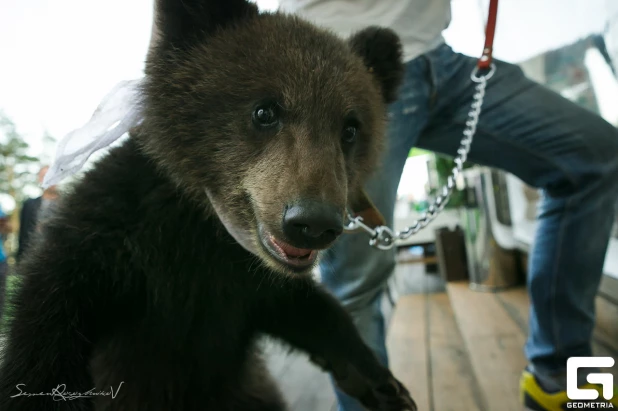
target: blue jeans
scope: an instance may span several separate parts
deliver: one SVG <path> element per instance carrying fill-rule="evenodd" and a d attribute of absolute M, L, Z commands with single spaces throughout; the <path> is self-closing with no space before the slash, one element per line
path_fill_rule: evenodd
<path fill-rule="evenodd" d="M 525 348 L 525 353 L 535 373 L 550 377 L 563 372 L 568 356 L 591 356 L 591 339 L 594 323 L 594 300 L 598 289 L 614 216 L 614 207 L 618 192 L 618 131 L 599 117 L 525 77 L 519 66 L 497 61 L 497 71 L 488 83 L 482 114 L 469 157 L 471 162 L 498 168 L 514 174 L 531 186 L 543 189 L 543 197 L 538 216 L 539 223 L 529 261 L 528 282 L 531 304 L 529 336 Z M 445 44 L 407 63 L 404 83 L 398 100 L 389 109 L 388 145 L 382 167 L 367 187 L 369 195 L 383 214 L 389 226 L 393 226 L 394 208 L 399 180 L 409 151 L 413 146 L 453 156 L 457 150 L 474 89 L 469 77 L 477 60 L 454 52 Z M 378 251 L 368 246 L 366 235 L 349 235 L 342 237 L 324 257 L 320 266 L 323 283 L 350 311 L 363 338 L 384 364 L 388 363 L 385 341 L 384 321 L 380 307 L 380 300 L 395 264 L 395 251 Z M 349 411 L 362 410 L 361 405 L 341 392 L 337 392 L 341 410 Z"/>

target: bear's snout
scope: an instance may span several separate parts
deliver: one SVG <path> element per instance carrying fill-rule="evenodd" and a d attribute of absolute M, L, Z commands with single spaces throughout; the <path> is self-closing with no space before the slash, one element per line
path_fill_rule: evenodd
<path fill-rule="evenodd" d="M 286 207 L 283 215 L 282 224 L 282 231 L 292 245 L 302 248 L 315 249 L 327 248 L 343 231 L 343 214 L 340 208 L 328 203 L 314 200 L 300 200 Z"/>

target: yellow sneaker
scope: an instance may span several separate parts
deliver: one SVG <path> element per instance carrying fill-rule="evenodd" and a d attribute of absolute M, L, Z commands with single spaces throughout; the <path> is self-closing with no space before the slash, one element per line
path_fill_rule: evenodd
<path fill-rule="evenodd" d="M 601 394 L 601 387 L 597 385 L 587 384 L 579 388 L 593 389 L 600 393 L 598 399 L 590 401 L 575 401 L 579 404 L 584 403 L 583 407 L 577 406 L 573 406 L 574 401 L 570 400 L 567 396 L 565 391 L 560 391 L 553 393 L 549 393 L 543 390 L 532 373 L 524 369 L 520 381 L 520 395 L 521 401 L 527 411 L 567 411 L 571 409 L 585 408 L 586 409 L 614 409 L 618 410 L 618 388 L 614 387 L 614 397 L 609 401 L 605 400 Z"/>

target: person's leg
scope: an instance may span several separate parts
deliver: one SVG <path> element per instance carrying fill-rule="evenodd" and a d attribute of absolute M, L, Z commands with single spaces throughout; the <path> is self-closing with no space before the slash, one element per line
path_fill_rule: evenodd
<path fill-rule="evenodd" d="M 528 283 L 531 303 L 529 336 L 525 348 L 526 355 L 536 375 L 560 386 L 568 357 L 591 355 L 591 338 L 594 325 L 594 301 L 600 281 L 614 215 L 615 202 L 618 195 L 618 130 L 599 117 L 526 78 L 517 66 L 497 61 L 497 72 L 489 81 L 478 128 L 469 158 L 473 162 L 506 170 L 534 187 L 542 188 L 544 196 L 538 217 L 538 227 L 529 261 Z M 476 60 L 456 54 L 446 47 L 430 56 L 432 71 L 438 80 L 437 94 L 430 123 L 419 139 L 418 147 L 453 155 L 457 149 L 474 91 L 474 84 L 468 79 Z"/>
<path fill-rule="evenodd" d="M 322 282 L 329 291 L 335 295 L 351 314 L 363 339 L 374 352 L 383 364 L 389 364 L 385 344 L 385 326 L 380 304 L 382 295 L 395 264 L 395 250 L 382 251 L 369 247 L 367 235 L 359 234 L 345 234 L 324 255 L 320 263 L 320 270 Z M 384 216 L 389 226 L 393 224 L 394 208 L 399 180 L 408 154 L 427 119 L 429 85 L 426 81 L 427 63 L 421 58 L 407 63 L 405 80 L 400 92 L 400 99 L 389 107 L 389 127 L 387 133 L 387 146 L 381 167 L 366 186 L 367 193 Z M 336 391 L 341 411 L 355 411 L 364 409 L 357 401 L 337 390 Z"/>

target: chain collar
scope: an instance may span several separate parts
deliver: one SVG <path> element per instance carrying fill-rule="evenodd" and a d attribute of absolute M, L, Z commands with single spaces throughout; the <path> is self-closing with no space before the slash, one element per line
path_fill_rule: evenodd
<path fill-rule="evenodd" d="M 347 221 L 344 227 L 344 231 L 354 231 L 361 229 L 370 236 L 369 245 L 382 250 L 388 250 L 394 247 L 398 241 L 405 240 L 427 226 L 445 207 L 454 189 L 456 179 L 461 173 L 468 156 L 478 123 L 485 92 L 487 81 L 495 74 L 496 66 L 492 63 L 489 69 L 485 74 L 479 75 L 479 68 L 475 67 L 470 79 L 476 84 L 476 89 L 463 133 L 460 145 L 454 160 L 455 166 L 434 202 L 423 215 L 410 226 L 401 231 L 397 232 L 386 226 L 380 226 L 372 228 L 363 223 L 362 216 L 353 217 L 348 211 Z"/>

